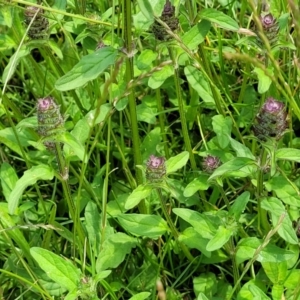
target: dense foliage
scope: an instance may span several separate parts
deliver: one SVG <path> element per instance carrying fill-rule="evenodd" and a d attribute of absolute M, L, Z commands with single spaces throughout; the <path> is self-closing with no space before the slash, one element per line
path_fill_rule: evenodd
<path fill-rule="evenodd" d="M 0 98 L 0 182 L 0 299 L 95 299 L 192 299 L 203 300 L 300 299 L 299 235 L 300 231 L 300 186 L 298 167 L 300 160 L 300 141 L 298 137 L 300 113 L 299 85 L 300 11 L 297 0 L 244 1 L 160 0 L 52 0 L 46 1 L 0 0 L 1 93 Z"/>

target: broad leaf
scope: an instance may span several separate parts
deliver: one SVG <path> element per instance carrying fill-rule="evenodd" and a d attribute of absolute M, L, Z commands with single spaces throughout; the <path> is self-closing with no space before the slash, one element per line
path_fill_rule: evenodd
<path fill-rule="evenodd" d="M 217 115 L 213 117 L 212 120 L 213 129 L 217 136 L 218 142 L 221 148 L 224 149 L 228 146 L 229 142 L 229 137 L 231 133 L 232 126 L 232 122 L 229 116 L 225 118 L 221 115 Z"/>
<path fill-rule="evenodd" d="M 214 23 L 223 28 L 229 30 L 237 31 L 239 28 L 237 22 L 227 15 L 222 12 L 215 9 L 207 8 L 208 9 L 203 9 L 200 13 L 199 17 L 203 19 L 209 20 L 209 21 Z"/>
<path fill-rule="evenodd" d="M 159 216 L 155 215 L 135 214 L 124 214 L 117 216 L 118 220 L 123 228 L 127 231 L 137 236 L 142 236 L 151 238 L 155 239 L 158 238 L 165 233 L 169 229 L 166 221 Z"/>
<path fill-rule="evenodd" d="M 245 209 L 247 204 L 250 199 L 250 193 L 247 191 L 239 195 L 234 201 L 234 202 L 229 211 L 229 215 L 234 215 L 236 221 L 238 221 L 242 213 Z"/>
<path fill-rule="evenodd" d="M 105 47 L 83 57 L 69 72 L 56 81 L 55 88 L 61 91 L 66 91 L 74 89 L 81 87 L 86 84 L 86 83 L 95 79 L 107 69 L 110 65 L 114 64 L 117 56 L 118 52 L 117 50 L 111 47 Z"/>
<path fill-rule="evenodd" d="M 167 174 L 172 173 L 173 173 L 184 166 L 185 166 L 189 158 L 189 153 L 186 151 L 183 152 L 179 154 L 174 157 L 172 157 L 166 161 L 166 166 Z"/>
<path fill-rule="evenodd" d="M 275 156 L 277 160 L 287 160 L 291 161 L 300 162 L 300 151 L 299 149 L 287 148 L 281 148 L 276 151 Z"/>
<path fill-rule="evenodd" d="M 54 176 L 54 170 L 50 167 L 46 165 L 42 165 L 35 166 L 28 170 L 24 172 L 23 176 L 17 181 L 15 186 L 11 193 L 10 194 L 8 200 L 8 206 L 9 212 L 10 214 L 14 214 L 18 205 L 20 199 L 25 189 L 29 186 L 33 185 L 39 180 L 52 180 Z"/>
<path fill-rule="evenodd" d="M 54 282 L 58 283 L 69 291 L 72 291 L 77 288 L 80 280 L 81 273 L 80 269 L 76 268 L 70 261 L 66 260 L 59 256 L 45 249 L 37 247 L 34 247 L 29 250 L 31 254 L 38 264 L 42 270 L 44 270 L 47 274 Z"/>
<path fill-rule="evenodd" d="M 183 193 L 185 197 L 189 197 L 195 194 L 197 191 L 202 190 L 207 190 L 209 187 L 209 185 L 207 181 L 209 177 L 209 176 L 205 174 L 202 174 L 196 178 L 188 184 L 184 190 L 184 193 Z"/>
<path fill-rule="evenodd" d="M 215 235 L 209 242 L 206 247 L 207 251 L 213 251 L 221 248 L 230 238 L 233 233 L 233 231 L 228 229 L 223 226 L 219 226 Z"/>
<path fill-rule="evenodd" d="M 154 188 L 149 185 L 140 185 L 134 190 L 133 191 L 128 197 L 125 204 L 125 209 L 128 210 L 138 205 L 141 200 L 144 199 L 149 196 L 151 192 L 153 189 Z"/>

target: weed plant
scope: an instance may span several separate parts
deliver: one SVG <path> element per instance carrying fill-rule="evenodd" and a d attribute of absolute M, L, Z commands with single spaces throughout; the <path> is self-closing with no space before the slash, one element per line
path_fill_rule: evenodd
<path fill-rule="evenodd" d="M 0 56 L 1 60 L 0 129 L 0 300 L 77 299 L 146 299 L 249 300 L 253 299 L 300 300 L 299 231 L 300 184 L 298 167 L 300 162 L 300 110 L 299 87 L 300 11 L 298 0 L 245 1 L 161 0 L 72 0 L 48 1 L 0 0 Z"/>

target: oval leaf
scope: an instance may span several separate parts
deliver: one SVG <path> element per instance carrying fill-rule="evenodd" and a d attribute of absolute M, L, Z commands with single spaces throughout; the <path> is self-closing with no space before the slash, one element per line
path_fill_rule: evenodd
<path fill-rule="evenodd" d="M 80 270 L 75 267 L 70 261 L 66 260 L 59 256 L 45 249 L 37 247 L 30 248 L 30 253 L 37 262 L 41 269 L 47 273 L 47 274 L 52 280 L 68 290 L 71 291 L 77 288 L 80 278 Z"/>
<path fill-rule="evenodd" d="M 186 151 L 183 152 L 174 157 L 172 157 L 167 161 L 166 162 L 166 166 L 167 174 L 172 173 L 185 166 L 189 158 L 189 153 Z"/>
<path fill-rule="evenodd" d="M 209 241 L 206 247 L 206 250 L 209 251 L 214 251 L 221 248 L 229 239 L 233 233 L 233 231 L 228 229 L 223 226 L 220 226 L 217 231 L 216 235 Z"/>
<path fill-rule="evenodd" d="M 215 23 L 222 28 L 229 30 L 237 31 L 239 28 L 238 23 L 230 17 L 222 12 L 219 11 L 214 9 L 209 8 L 201 11 L 200 16 L 200 18 L 208 20 L 214 23 Z"/>
<path fill-rule="evenodd" d="M 128 215 L 123 214 L 118 216 L 117 217 L 122 227 L 131 233 L 137 236 L 143 236 L 155 239 L 159 237 L 163 234 L 168 230 L 168 226 L 165 220 L 164 220 L 159 216 L 155 215 L 133 214 L 126 214 Z"/>
<path fill-rule="evenodd" d="M 39 180 L 52 180 L 54 175 L 54 170 L 50 167 L 46 165 L 37 165 L 39 166 L 35 166 L 28 170 L 24 172 L 23 176 L 18 180 L 14 188 L 10 194 L 8 200 L 8 209 L 10 214 L 14 214 L 16 209 L 18 206 L 19 200 L 22 195 L 24 190 L 29 186 L 33 185 L 34 184 Z"/>
<path fill-rule="evenodd" d="M 61 91 L 66 91 L 78 88 L 82 86 L 88 82 L 95 79 L 102 73 L 111 65 L 114 64 L 115 60 L 117 56 L 117 50 L 111 47 L 104 47 L 91 54 L 84 56 L 69 72 L 56 81 L 55 88 Z"/>
<path fill-rule="evenodd" d="M 147 185 L 140 185 L 134 190 L 133 191 L 128 197 L 125 204 L 125 209 L 128 210 L 138 205 L 141 200 L 149 196 L 153 188 L 151 186 Z"/>

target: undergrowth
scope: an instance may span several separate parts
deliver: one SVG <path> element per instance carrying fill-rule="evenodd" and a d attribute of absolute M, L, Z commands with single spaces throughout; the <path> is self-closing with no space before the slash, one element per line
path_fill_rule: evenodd
<path fill-rule="evenodd" d="M 0 176 L 0 299 L 133 299 L 194 299 L 201 300 L 300 299 L 299 236 L 300 204 L 298 166 L 300 159 L 299 121 L 300 117 L 299 90 L 300 9 L 296 0 L 247 1 L 157 0 L 44 1 L 0 0 L 0 55 L 1 59 L 0 148 L 1 161 Z"/>

